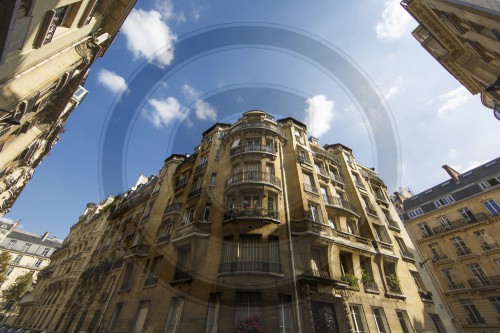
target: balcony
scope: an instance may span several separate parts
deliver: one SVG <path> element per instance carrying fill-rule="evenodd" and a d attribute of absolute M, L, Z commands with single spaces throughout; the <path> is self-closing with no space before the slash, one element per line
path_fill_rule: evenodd
<path fill-rule="evenodd" d="M 194 221 L 190 223 L 182 225 L 176 229 L 172 238 L 172 242 L 175 242 L 181 239 L 185 239 L 185 238 L 193 236 L 202 237 L 207 237 L 210 235 L 211 227 L 211 223 L 207 222 L 199 221 Z M 169 237 L 168 235 L 165 237 Z"/>
<path fill-rule="evenodd" d="M 309 164 L 307 165 L 312 165 L 311 161 L 310 160 L 310 159 L 305 156 L 299 156 L 298 158 L 298 162 L 300 163 Z"/>
<path fill-rule="evenodd" d="M 485 221 L 491 218 L 492 217 L 488 214 L 484 213 L 477 213 L 479 214 L 474 214 L 474 218 L 463 218 L 458 220 L 452 221 L 447 225 L 445 226 L 440 226 L 433 228 L 434 235 L 445 233 L 449 231 L 468 226 L 480 222 Z"/>
<path fill-rule="evenodd" d="M 276 151 L 273 146 L 269 145 L 247 145 L 243 146 L 239 146 L 234 148 L 230 150 L 230 156 L 233 157 L 240 154 L 249 153 L 260 153 L 267 154 L 276 155 Z"/>
<path fill-rule="evenodd" d="M 495 275 L 497 276 L 486 277 L 488 276 L 479 277 L 472 279 L 468 280 L 468 282 L 472 288 L 476 289 L 480 288 L 484 288 L 495 287 L 500 286 L 500 275 Z"/>
<path fill-rule="evenodd" d="M 459 283 L 455 282 L 454 283 L 450 283 L 448 286 L 451 290 L 464 289 L 465 287 L 463 283 Z"/>
<path fill-rule="evenodd" d="M 264 172 L 256 171 L 249 171 L 245 172 L 242 172 L 231 176 L 226 180 L 226 184 L 225 188 L 227 189 L 233 186 L 240 184 L 244 184 L 249 183 L 247 184 L 261 183 L 273 186 L 281 190 L 281 180 L 277 177 L 275 175 Z"/>
<path fill-rule="evenodd" d="M 344 180 L 341 176 L 336 174 L 332 172 L 330 172 L 330 178 L 336 182 L 341 184 L 345 184 L 345 181 Z"/>
<path fill-rule="evenodd" d="M 391 276 L 386 276 L 387 289 L 386 296 L 387 297 L 391 298 L 395 298 L 406 299 L 406 297 L 402 292 L 398 278 L 393 274 L 389 275 Z"/>
<path fill-rule="evenodd" d="M 365 186 L 361 181 L 354 179 L 354 184 L 359 188 L 366 190 L 366 187 Z"/>
<path fill-rule="evenodd" d="M 457 250 L 457 255 L 459 256 L 463 256 L 471 254 L 471 252 L 469 248 L 463 247 L 465 248 L 461 248 Z"/>
<path fill-rule="evenodd" d="M 371 215 L 378 217 L 377 213 L 376 212 L 372 207 L 366 206 L 365 205 L 366 212 Z"/>
<path fill-rule="evenodd" d="M 337 158 L 333 153 L 322 148 L 311 145 L 311 149 L 314 153 L 322 156 L 327 158 L 331 160 L 338 165 L 339 165 L 339 162 Z"/>
<path fill-rule="evenodd" d="M 319 191 L 317 187 L 312 186 L 312 185 L 307 183 L 303 183 L 304 191 L 310 192 L 315 194 L 319 194 Z"/>
<path fill-rule="evenodd" d="M 386 221 L 389 227 L 389 228 L 399 231 L 401 230 L 398 223 L 394 220 L 386 217 Z"/>
<path fill-rule="evenodd" d="M 244 208 L 242 209 L 230 209 L 225 212 L 224 217 L 224 222 L 233 220 L 246 219 L 255 219 L 270 220 L 279 221 L 279 216 L 278 211 L 261 208 Z"/>
<path fill-rule="evenodd" d="M 283 274 L 282 267 L 281 263 L 257 262 L 231 262 L 227 263 L 220 263 L 219 268 L 219 273 L 230 273 L 247 272 L 270 273 L 279 274 Z"/>
<path fill-rule="evenodd" d="M 484 251 L 486 251 L 498 248 L 500 246 L 496 243 L 483 243 L 482 245 L 481 243 L 481 247 L 482 247 Z"/>
<path fill-rule="evenodd" d="M 344 232 L 336 229 L 328 225 L 308 219 L 303 220 L 292 223 L 292 232 L 296 234 L 308 233 L 328 238 L 334 240 L 339 243 L 346 244 L 346 241 L 348 241 L 350 246 L 354 246 L 366 250 L 368 245 L 371 249 L 372 245 L 372 240 L 356 235 Z"/>
<path fill-rule="evenodd" d="M 180 268 L 181 267 L 177 267 L 175 271 L 174 278 L 171 283 L 172 284 L 178 284 L 186 282 L 191 282 L 193 278 L 192 277 L 189 271 L 189 270 L 184 267 Z"/>
<path fill-rule="evenodd" d="M 335 207 L 343 209 L 348 211 L 354 214 L 359 216 L 357 212 L 350 204 L 350 203 L 340 197 L 331 196 L 329 195 L 323 194 L 323 199 L 326 205 Z"/>
<path fill-rule="evenodd" d="M 197 165 L 195 169 L 195 173 L 196 173 L 206 168 L 208 164 L 208 161 L 205 161 L 201 163 L 202 164 Z"/>
<path fill-rule="evenodd" d="M 362 175 L 365 177 L 378 183 L 385 186 L 385 185 L 382 179 L 375 175 L 374 173 L 366 171 L 367 170 L 361 169 L 360 170 Z"/>
<path fill-rule="evenodd" d="M 406 249 L 401 249 L 400 252 L 403 258 L 414 262 L 415 260 L 415 256 L 411 252 Z"/>
<path fill-rule="evenodd" d="M 193 190 L 189 192 L 188 197 L 188 199 L 196 196 L 201 194 L 202 190 L 202 188 L 197 188 L 199 189 L 193 189 Z"/>
<path fill-rule="evenodd" d="M 146 278 L 144 285 L 144 287 L 150 287 L 155 286 L 158 280 L 158 277 L 156 276 L 148 276 L 148 278 Z"/>
<path fill-rule="evenodd" d="M 418 291 L 422 301 L 432 302 L 433 300 L 433 296 L 432 292 L 423 290 L 420 290 Z"/>
<path fill-rule="evenodd" d="M 435 263 L 442 261 L 447 260 L 449 259 L 447 255 L 434 255 L 436 256 L 432 257 L 432 262 Z"/>
<path fill-rule="evenodd" d="M 161 235 L 163 236 L 156 237 L 155 240 L 155 245 L 161 244 L 170 241 L 170 235 Z"/>
<path fill-rule="evenodd" d="M 187 177 L 183 179 L 180 179 L 175 183 L 174 188 L 178 188 L 184 185 L 186 185 L 188 180 Z"/>
<path fill-rule="evenodd" d="M 318 175 L 328 179 L 330 179 L 330 176 L 326 170 L 321 168 L 317 166 L 316 165 L 316 170 Z"/>
<path fill-rule="evenodd" d="M 274 132 L 280 136 L 284 138 L 285 137 L 283 132 L 280 126 L 277 125 L 270 122 L 262 121 L 258 121 L 254 122 L 241 122 L 236 124 L 231 128 L 229 129 L 223 139 L 224 140 L 229 137 L 233 134 L 239 131 L 250 128 L 250 129 L 254 129 L 259 128 L 269 130 Z"/>
<path fill-rule="evenodd" d="M 377 284 L 373 279 L 373 277 L 369 278 L 371 279 L 362 280 L 362 282 L 365 292 L 379 294 L 379 289 Z"/>
<path fill-rule="evenodd" d="M 166 206 L 164 211 L 164 215 L 172 213 L 180 213 L 181 205 L 180 203 L 173 203 L 171 204 Z"/>

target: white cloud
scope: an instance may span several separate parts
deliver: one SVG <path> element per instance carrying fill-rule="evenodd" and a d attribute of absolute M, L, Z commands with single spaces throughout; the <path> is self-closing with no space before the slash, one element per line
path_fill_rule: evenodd
<path fill-rule="evenodd" d="M 5 217 L 0 217 L 0 221 L 3 222 L 12 224 L 16 222 L 15 221 L 9 218 Z"/>
<path fill-rule="evenodd" d="M 183 107 L 181 105 L 177 99 L 173 97 L 169 97 L 165 100 L 153 99 L 148 100 L 149 105 L 153 108 L 151 112 L 146 112 L 145 114 L 147 119 L 157 128 L 165 127 L 169 125 L 172 121 L 178 120 L 183 121 L 188 121 L 189 111 Z"/>
<path fill-rule="evenodd" d="M 441 103 L 437 111 L 438 118 L 444 118 L 448 112 L 454 110 L 458 108 L 467 102 L 471 97 L 470 93 L 462 86 L 460 87 L 445 93 L 439 96 L 438 98 Z"/>
<path fill-rule="evenodd" d="M 198 119 L 205 120 L 209 119 L 210 120 L 215 121 L 216 119 L 217 114 L 215 110 L 210 104 L 206 102 L 201 100 L 197 100 L 195 104 L 195 113 Z"/>
<path fill-rule="evenodd" d="M 377 37 L 380 39 L 385 40 L 395 39 L 403 36 L 406 32 L 411 21 L 411 16 L 404 10 L 400 4 L 400 0 L 386 0 L 384 9 L 381 20 L 377 23 L 376 28 Z"/>
<path fill-rule="evenodd" d="M 186 22 L 186 20 L 185 16 L 183 12 L 175 12 L 173 2 L 170 0 L 157 0 L 159 1 L 155 1 L 154 6 L 155 10 L 159 12 L 164 20 L 168 20 L 180 22 Z"/>
<path fill-rule="evenodd" d="M 400 76 L 398 76 L 394 85 L 389 88 L 385 94 L 385 98 L 388 100 L 390 99 L 401 92 L 404 91 L 403 84 L 403 78 Z"/>
<path fill-rule="evenodd" d="M 181 88 L 181 90 L 186 99 L 190 100 L 191 101 L 197 100 L 201 95 L 202 93 L 194 88 L 187 84 L 184 84 Z"/>
<path fill-rule="evenodd" d="M 104 69 L 99 71 L 97 78 L 98 82 L 114 93 L 119 94 L 123 92 L 128 90 L 128 87 L 125 81 L 125 79 L 114 72 Z"/>
<path fill-rule="evenodd" d="M 335 105 L 334 101 L 328 100 L 326 96 L 322 95 L 316 95 L 306 100 L 307 106 L 305 110 L 306 115 L 305 119 L 305 123 L 307 124 L 309 132 L 314 136 L 319 138 L 323 134 L 327 132 L 331 127 L 331 122 L 334 118 L 335 114 Z"/>
<path fill-rule="evenodd" d="M 207 102 L 200 99 L 202 92 L 197 90 L 188 84 L 184 84 L 181 88 L 182 93 L 187 100 L 194 102 L 195 108 L 195 113 L 198 119 L 203 120 L 212 120 L 212 121 L 216 120 L 217 114 L 216 109 Z"/>
<path fill-rule="evenodd" d="M 145 11 L 141 9 L 133 9 L 122 26 L 122 30 L 126 38 L 127 47 L 133 54 L 136 59 L 143 58 L 162 67 L 170 64 L 173 59 L 173 43 L 176 37 L 168 26 L 162 19 L 162 15 L 156 10 Z"/>

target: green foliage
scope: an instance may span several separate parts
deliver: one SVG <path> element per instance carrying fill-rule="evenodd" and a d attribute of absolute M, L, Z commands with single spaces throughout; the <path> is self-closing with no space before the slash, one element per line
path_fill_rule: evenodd
<path fill-rule="evenodd" d="M 394 287 L 400 287 L 400 281 L 398 277 L 394 274 L 390 274 L 389 276 L 386 276 L 388 284 Z"/>
<path fill-rule="evenodd" d="M 367 273 L 363 273 L 361 279 L 363 283 L 374 283 L 375 281 L 374 277 L 371 274 Z"/>
<path fill-rule="evenodd" d="M 350 286 L 354 288 L 358 288 L 359 286 L 358 282 L 359 280 L 355 275 L 351 274 L 344 274 L 341 278 L 341 280 L 348 283 L 349 285 Z"/>
<path fill-rule="evenodd" d="M 2 283 L 6 281 L 7 280 L 7 276 L 5 274 L 8 268 L 10 260 L 12 259 L 10 253 L 4 251 L 0 253 L 0 283 Z"/>
<path fill-rule="evenodd" d="M 10 300 L 14 300 L 16 302 L 20 301 L 27 291 L 32 287 L 33 281 L 33 276 L 31 272 L 28 272 L 16 278 L 15 282 L 2 291 L 1 294 L 2 299 L 6 301 Z"/>

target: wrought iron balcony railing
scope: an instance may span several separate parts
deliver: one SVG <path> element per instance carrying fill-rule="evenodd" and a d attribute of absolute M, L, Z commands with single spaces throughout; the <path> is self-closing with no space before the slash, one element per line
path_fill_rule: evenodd
<path fill-rule="evenodd" d="M 434 255 L 436 256 L 432 257 L 432 262 L 436 263 L 437 262 L 441 261 L 448 260 L 448 256 L 446 255 Z"/>
<path fill-rule="evenodd" d="M 372 215 L 378 216 L 376 212 L 372 207 L 366 206 L 365 207 L 365 208 L 367 212 L 368 213 Z"/>
<path fill-rule="evenodd" d="M 377 291 L 378 293 L 379 289 L 377 283 L 373 281 L 363 281 L 362 279 L 362 283 L 363 285 L 365 290 Z"/>
<path fill-rule="evenodd" d="M 310 164 L 310 165 L 312 164 L 310 160 L 310 159 L 305 156 L 299 156 L 298 158 L 298 162 L 301 163 Z"/>
<path fill-rule="evenodd" d="M 481 246 L 485 251 L 497 248 L 500 246 L 496 243 L 484 243 L 482 244 L 481 245 Z"/>
<path fill-rule="evenodd" d="M 311 150 L 315 153 L 323 156 L 328 158 L 332 160 L 337 164 L 339 164 L 339 162 L 337 158 L 333 153 L 322 148 L 311 145 Z"/>
<path fill-rule="evenodd" d="M 157 281 L 158 281 L 158 277 L 156 276 L 147 276 L 149 277 L 145 280 L 144 287 L 147 287 L 156 285 Z"/>
<path fill-rule="evenodd" d="M 344 180 L 341 176 L 336 174 L 332 172 L 330 172 L 330 175 L 331 179 L 339 183 L 345 184 Z"/>
<path fill-rule="evenodd" d="M 231 262 L 227 263 L 219 263 L 219 273 L 226 273 L 247 272 L 254 272 L 271 273 L 282 274 L 282 266 L 280 263 L 260 262 Z"/>
<path fill-rule="evenodd" d="M 356 214 L 357 214 L 357 212 L 348 201 L 345 200 L 340 197 L 332 196 L 325 194 L 323 194 L 323 199 L 326 205 L 335 206 L 346 209 Z"/>
<path fill-rule="evenodd" d="M 261 208 L 256 208 L 231 209 L 230 209 L 225 212 L 224 216 L 224 220 L 231 220 L 240 218 L 273 219 L 279 219 L 278 211 Z"/>
<path fill-rule="evenodd" d="M 303 186 L 304 186 L 304 190 L 310 192 L 317 194 L 319 193 L 318 188 L 311 185 L 312 184 L 304 183 Z"/>
<path fill-rule="evenodd" d="M 257 171 L 248 171 L 244 172 L 238 173 L 229 177 L 226 181 L 226 188 L 237 184 L 244 183 L 267 183 L 275 186 L 281 189 L 281 180 L 274 175 L 269 173 Z"/>
<path fill-rule="evenodd" d="M 407 258 L 413 260 L 415 260 L 415 256 L 411 252 L 407 250 L 401 249 L 400 252 L 402 256 L 402 257 Z"/>
<path fill-rule="evenodd" d="M 465 288 L 464 284 L 463 283 L 459 283 L 455 282 L 453 283 L 451 283 L 448 285 L 451 290 L 461 289 Z"/>
<path fill-rule="evenodd" d="M 440 234 L 466 226 L 476 223 L 484 221 L 490 219 L 491 217 L 490 215 L 483 212 L 481 213 L 474 214 L 474 218 L 463 218 L 458 220 L 452 221 L 448 224 L 446 226 L 442 226 L 434 227 L 433 230 L 434 235 Z"/>
<path fill-rule="evenodd" d="M 461 248 L 457 250 L 457 254 L 458 256 L 462 256 L 466 255 L 471 254 L 471 253 L 470 249 L 465 247 L 466 248 Z"/>
<path fill-rule="evenodd" d="M 389 226 L 390 227 L 400 230 L 399 224 L 394 220 L 386 217 L 386 220 Z"/>
<path fill-rule="evenodd" d="M 239 146 L 231 149 L 230 153 L 231 157 L 240 154 L 245 153 L 249 153 L 254 152 L 263 153 L 276 154 L 276 152 L 273 146 L 269 145 L 251 144 L 252 145 Z"/>
<path fill-rule="evenodd" d="M 488 276 L 478 277 L 477 278 L 468 280 L 469 284 L 470 284 L 471 288 L 482 288 L 492 286 L 499 286 L 500 284 L 500 275 L 498 275 L 489 277 Z"/>

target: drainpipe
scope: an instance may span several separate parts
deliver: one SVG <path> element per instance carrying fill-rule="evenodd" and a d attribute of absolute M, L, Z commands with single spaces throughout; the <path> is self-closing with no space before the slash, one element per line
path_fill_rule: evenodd
<path fill-rule="evenodd" d="M 289 211 L 287 190 L 286 181 L 286 177 L 283 162 L 283 155 L 282 146 L 280 145 L 279 149 L 280 155 L 279 153 L 280 160 L 281 172 L 283 191 L 283 195 L 285 211 L 285 219 L 287 226 L 288 237 L 289 241 L 288 244 L 290 253 L 290 257 L 292 272 L 291 271 L 292 276 L 294 295 L 294 304 L 296 317 L 297 327 L 297 332 L 300 333 L 302 332 L 301 324 L 300 311 L 298 297 L 298 292 L 297 281 L 294 258 L 294 254 L 292 240 L 292 234 L 290 222 L 290 215 Z"/>

